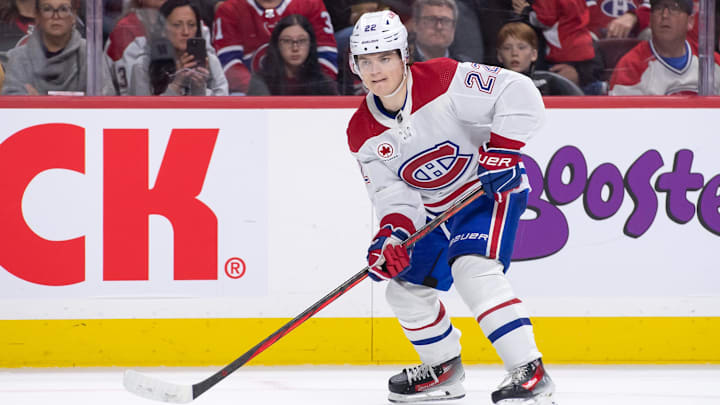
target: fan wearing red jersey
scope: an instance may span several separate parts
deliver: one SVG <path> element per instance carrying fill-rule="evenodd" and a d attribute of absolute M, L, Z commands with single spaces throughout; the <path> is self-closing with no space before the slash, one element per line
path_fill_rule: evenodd
<path fill-rule="evenodd" d="M 509 266 L 519 220 L 527 205 L 529 183 L 520 150 L 541 125 L 545 114 L 542 99 L 532 80 L 521 74 L 497 67 L 440 58 L 408 65 L 407 32 L 397 15 L 389 10 L 363 14 L 356 24 L 350 37 L 351 67 L 370 91 L 348 124 L 349 149 L 358 162 L 371 201 L 379 219 L 379 231 L 369 245 L 367 258 L 373 280 L 387 281 L 386 298 L 422 363 L 405 369 L 389 379 L 389 401 L 401 403 L 453 399 L 465 396 L 459 336 L 438 293 L 454 286 L 504 363 L 509 375 L 492 395 L 493 403 L 505 405 L 553 404 L 554 386 L 542 363 L 526 308 L 516 296 L 505 274 Z M 480 186 L 486 193 L 407 250 L 400 242 L 449 207 L 454 201 Z"/>
<path fill-rule="evenodd" d="M 325 73 L 333 79 L 337 79 L 337 48 L 330 16 L 321 0 L 227 0 L 217 8 L 213 30 L 213 44 L 223 67 L 230 86 L 231 93 L 242 95 L 246 94 L 252 73 L 260 70 L 270 38 L 272 30 L 283 17 L 292 14 L 300 14 L 307 18 L 313 25 L 317 41 L 318 59 Z"/>

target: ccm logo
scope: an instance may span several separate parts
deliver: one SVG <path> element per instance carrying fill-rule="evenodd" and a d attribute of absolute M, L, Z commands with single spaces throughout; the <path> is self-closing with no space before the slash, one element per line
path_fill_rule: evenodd
<path fill-rule="evenodd" d="M 197 198 L 203 186 L 219 129 L 173 129 L 154 186 L 149 189 L 149 129 L 104 129 L 103 134 L 103 214 L 103 281 L 148 280 L 149 258 L 149 215 L 162 215 L 172 224 L 174 237 L 174 280 L 217 280 L 218 222 L 215 213 Z M 23 216 L 22 201 L 27 186 L 35 176 L 47 170 L 59 168 L 85 174 L 85 128 L 73 125 L 56 123 L 29 127 L 14 134 L 0 144 L 0 265 L 15 276 L 32 283 L 53 286 L 76 284 L 85 281 L 85 236 L 63 241 L 49 241 L 39 236 L 30 229 Z"/>

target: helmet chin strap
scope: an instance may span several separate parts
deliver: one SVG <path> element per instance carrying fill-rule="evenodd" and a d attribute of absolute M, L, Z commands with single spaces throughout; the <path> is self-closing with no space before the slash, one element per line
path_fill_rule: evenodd
<path fill-rule="evenodd" d="M 408 66 L 407 64 L 404 64 L 403 78 L 398 86 L 393 92 L 388 95 L 382 96 L 379 97 L 383 98 L 389 98 L 395 96 L 401 89 L 405 84 L 407 78 Z"/>

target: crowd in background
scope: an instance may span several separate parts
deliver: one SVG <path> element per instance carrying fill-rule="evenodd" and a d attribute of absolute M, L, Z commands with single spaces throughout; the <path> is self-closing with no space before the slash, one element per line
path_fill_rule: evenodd
<path fill-rule="evenodd" d="M 698 93 L 699 59 L 698 1 L 687 0 L 104 0 L 103 21 L 104 58 L 100 71 L 102 95 L 360 95 L 366 92 L 361 80 L 349 69 L 349 38 L 356 20 L 364 13 L 389 8 L 399 15 L 410 31 L 409 44 L 412 63 L 443 57 L 500 66 L 529 75 L 543 95 L 647 95 L 692 94 Z M 0 94 L 9 95 L 85 94 L 87 78 L 87 56 L 83 0 L 0 0 Z M 716 51 L 720 50 L 720 1 L 716 1 L 715 32 L 709 34 Z M 715 52 L 715 94 L 720 94 L 720 56 Z"/>

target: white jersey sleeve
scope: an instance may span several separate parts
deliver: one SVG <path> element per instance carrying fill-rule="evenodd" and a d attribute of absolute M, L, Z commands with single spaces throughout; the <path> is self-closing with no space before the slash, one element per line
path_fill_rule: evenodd
<path fill-rule="evenodd" d="M 449 90 L 454 109 L 459 119 L 472 124 L 477 123 L 490 123 L 490 132 L 512 140 L 519 141 L 525 144 L 541 126 L 544 120 L 544 106 L 541 95 L 530 78 L 524 75 L 505 69 L 473 63 L 460 63 L 458 67 L 454 81 Z"/>

